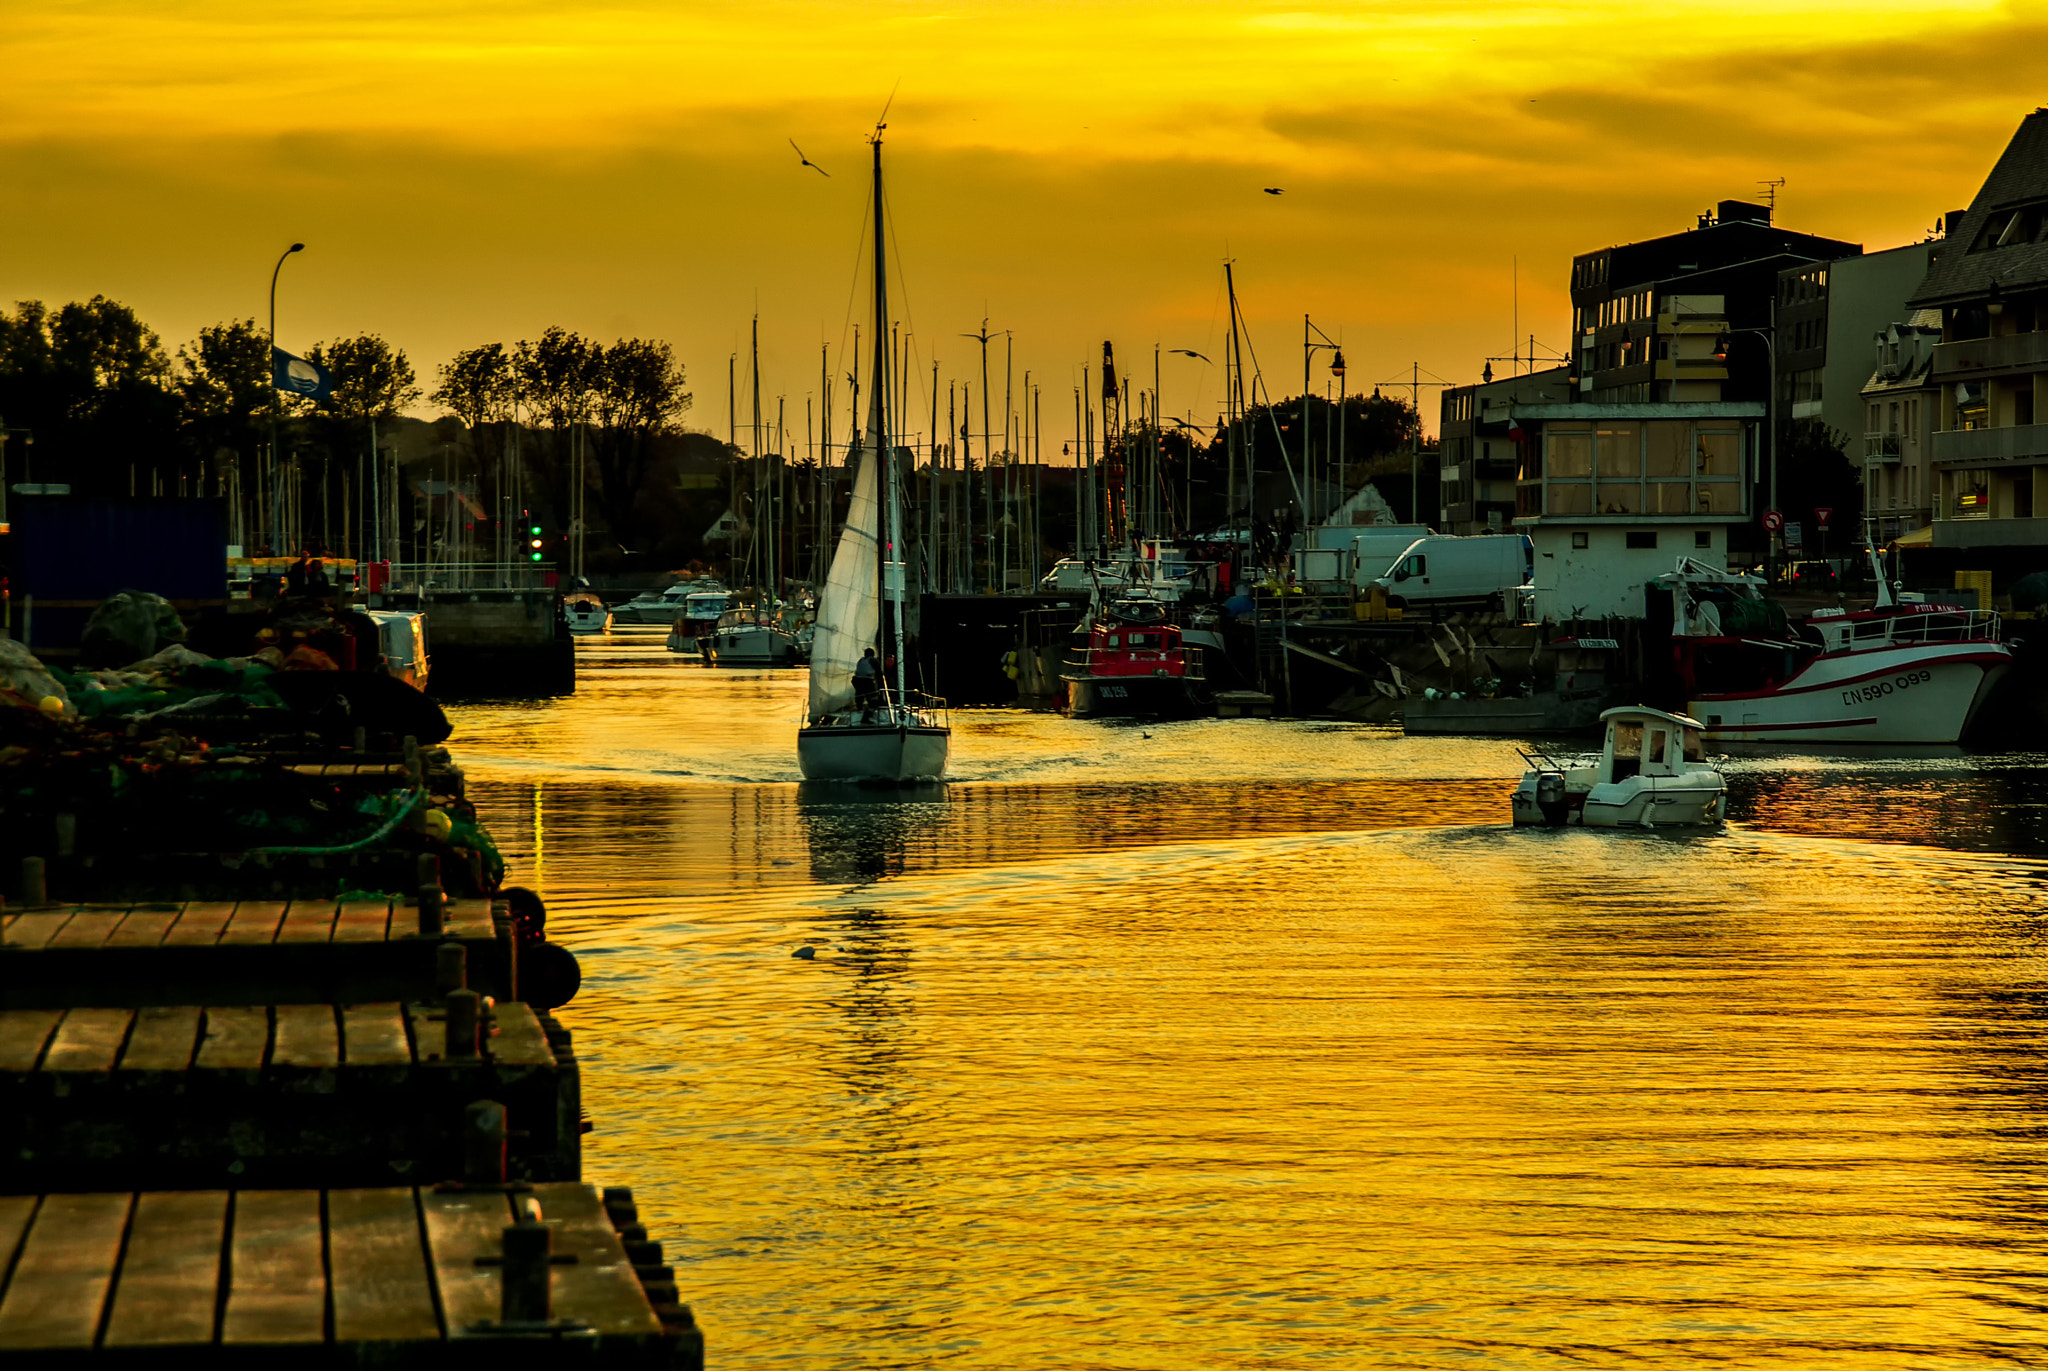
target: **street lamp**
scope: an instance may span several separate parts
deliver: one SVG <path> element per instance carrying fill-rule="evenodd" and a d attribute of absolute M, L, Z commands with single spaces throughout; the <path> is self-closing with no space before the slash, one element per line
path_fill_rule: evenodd
<path fill-rule="evenodd" d="M 1312 507 L 1316 490 L 1310 453 L 1308 409 L 1310 394 L 1313 353 L 1318 350 L 1330 350 L 1336 354 L 1331 370 L 1341 381 L 1344 374 L 1341 350 L 1337 344 L 1311 323 L 1309 316 L 1304 314 L 1304 381 L 1301 408 L 1301 419 L 1305 478 Z M 1304 518 L 1314 518 L 1314 512 L 1313 508 L 1304 512 Z M 1340 401 L 1340 441 L 1342 430 Z"/>
<path fill-rule="evenodd" d="M 273 470 L 273 503 L 276 503 L 276 483 L 280 469 L 277 450 L 279 417 L 281 405 L 275 381 L 276 354 L 275 309 L 277 281 L 285 260 L 291 255 L 304 250 L 305 244 L 294 242 L 282 253 L 274 266 L 269 291 L 269 341 L 272 352 L 268 362 L 272 372 L 271 390 L 270 459 Z M 275 521 L 281 524 L 281 516 Z"/>
<path fill-rule="evenodd" d="M 1775 361 L 1775 327 L 1727 329 L 1716 339 L 1714 359 L 1726 364 L 1733 333 L 1753 334 L 1764 340 L 1767 356 L 1767 372 L 1765 429 L 1768 448 L 1768 507 L 1775 512 L 1778 504 L 1778 438 L 1775 427 L 1777 400 L 1777 377 Z M 1766 583 L 1775 585 L 1779 533 L 1771 532 L 1767 545 Z"/>

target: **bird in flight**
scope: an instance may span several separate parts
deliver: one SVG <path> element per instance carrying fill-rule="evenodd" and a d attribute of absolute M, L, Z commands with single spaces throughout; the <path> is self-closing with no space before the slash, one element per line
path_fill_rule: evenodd
<path fill-rule="evenodd" d="M 1194 350 L 1182 348 L 1169 349 L 1172 354 L 1183 355 L 1209 363 L 1210 359 Z"/>
<path fill-rule="evenodd" d="M 1264 193 L 1274 196 L 1279 196 L 1284 194 L 1284 188 L 1263 188 Z"/>
<path fill-rule="evenodd" d="M 829 173 L 809 159 L 795 143 L 792 137 L 789 141 L 792 148 L 797 151 L 802 166 L 810 168 L 829 178 Z"/>

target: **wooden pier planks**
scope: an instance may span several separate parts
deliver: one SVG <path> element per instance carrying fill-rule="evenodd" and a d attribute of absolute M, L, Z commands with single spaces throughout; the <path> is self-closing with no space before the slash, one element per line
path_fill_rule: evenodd
<path fill-rule="evenodd" d="M 270 1010 L 262 1007 L 221 1007 L 207 1009 L 204 1014 L 205 1028 L 196 1059 L 198 1067 L 214 1070 L 259 1070 L 265 1065 L 270 1039 Z"/>
<path fill-rule="evenodd" d="M 554 1288 L 558 1304 L 575 1306 L 578 1317 L 603 1335 L 659 1335 L 661 1326 L 649 1305 L 619 1236 L 608 1219 L 596 1190 L 581 1184 L 540 1184 L 532 1191 L 546 1221 L 554 1225 L 553 1253 L 577 1258 L 556 1271 Z"/>
<path fill-rule="evenodd" d="M 49 1348 L 87 1349 L 94 1346 L 107 1296 L 111 1288 L 133 1197 L 127 1194 L 77 1194 L 43 1196 L 7 1285 L 4 1302 L 0 1302 L 0 1353 Z"/>
<path fill-rule="evenodd" d="M 591 1341 L 553 1351 L 619 1368 L 672 1368 L 676 1350 L 592 1187 L 564 1182 L 517 1194 L 388 1188 L 349 1190 L 258 1190 L 0 1197 L 0 1358 L 27 1368 L 97 1351 L 199 1366 L 240 1351 L 274 1365 L 297 1355 L 325 1365 L 438 1368 L 498 1366 L 515 1351 L 491 1325 L 500 1317 L 502 1232 L 529 1195 L 552 1230 L 557 1264 L 551 1268 L 553 1313 Z"/>
<path fill-rule="evenodd" d="M 47 1072 L 110 1072 L 126 1040 L 134 1015 L 132 1010 L 87 1008 L 68 1011 L 44 1054 L 42 1069 Z"/>
<path fill-rule="evenodd" d="M 437 1339 L 440 1332 L 416 1199 L 410 1189 L 370 1189 L 328 1193 L 328 1237 L 333 1289 L 333 1337 L 339 1342 L 378 1342 Z"/>
<path fill-rule="evenodd" d="M 230 1257 L 231 1284 L 222 1319 L 221 1341 L 224 1345 L 318 1343 L 326 1339 L 326 1280 L 321 1192 L 309 1190 L 241 1191 L 235 1196 Z"/>
<path fill-rule="evenodd" d="M 438 945 L 451 941 L 465 946 L 470 987 L 502 1001 L 516 998 L 510 927 L 501 927 L 486 899 L 455 899 L 444 904 L 443 932 L 422 937 L 417 907 L 385 897 L 164 904 L 42 908 L 7 915 L 0 937 L 0 1009 L 57 1007 L 85 1002 L 128 1007 L 171 1003 L 226 1004 L 414 999 L 435 993 Z"/>
<path fill-rule="evenodd" d="M 210 1343 L 213 1339 L 220 1272 L 219 1256 L 227 1219 L 228 1194 L 216 1191 L 149 1193 L 137 1195 L 127 1247 L 103 1345 L 112 1348 Z"/>
<path fill-rule="evenodd" d="M 65 1011 L 52 1009 L 0 1011 L 0 1072 L 33 1070 L 42 1058 L 44 1047 Z"/>
<path fill-rule="evenodd" d="M 121 1071 L 184 1071 L 191 1065 L 198 1043 L 203 1011 L 193 1006 L 147 1007 L 137 1011 L 134 1026 L 119 1062 Z"/>
<path fill-rule="evenodd" d="M 502 1229 L 514 1220 L 506 1195 L 495 1193 L 428 1193 L 422 1196 L 425 1225 L 439 1291 L 446 1334 L 452 1340 L 472 1335 L 475 1325 L 498 1318 L 501 1306 L 499 1273 L 491 1266 L 479 1265 L 479 1259 L 495 1257 L 502 1248 Z"/>

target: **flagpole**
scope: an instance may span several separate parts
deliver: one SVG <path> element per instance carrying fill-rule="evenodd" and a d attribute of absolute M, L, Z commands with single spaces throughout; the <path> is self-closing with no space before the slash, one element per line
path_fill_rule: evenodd
<path fill-rule="evenodd" d="M 276 383 L 276 354 L 275 309 L 277 281 L 285 260 L 291 255 L 304 250 L 304 243 L 293 243 L 279 258 L 274 268 L 269 293 L 269 339 L 271 351 L 270 365 L 272 373 L 271 393 L 272 397 L 269 452 L 273 471 L 279 471 L 277 444 L 281 404 Z"/>

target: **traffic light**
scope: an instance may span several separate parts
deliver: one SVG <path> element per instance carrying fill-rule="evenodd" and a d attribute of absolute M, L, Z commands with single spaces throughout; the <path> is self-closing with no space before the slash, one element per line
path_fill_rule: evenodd
<path fill-rule="evenodd" d="M 535 524 L 529 526 L 530 540 L 530 560 L 536 562 L 543 560 L 543 544 L 542 529 L 539 525 Z"/>

